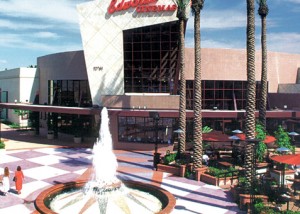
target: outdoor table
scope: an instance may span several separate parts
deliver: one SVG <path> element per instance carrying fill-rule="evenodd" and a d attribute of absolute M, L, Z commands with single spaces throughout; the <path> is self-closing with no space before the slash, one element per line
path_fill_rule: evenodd
<path fill-rule="evenodd" d="M 289 203 L 291 198 L 292 197 L 286 194 L 283 194 L 281 195 L 282 201 L 287 203 L 287 210 L 289 210 Z"/>
<path fill-rule="evenodd" d="M 292 182 L 293 182 L 294 196 L 296 193 L 296 184 L 299 184 L 300 186 L 300 179 L 285 179 Z"/>
<path fill-rule="evenodd" d="M 222 166 L 230 168 L 229 167 L 233 166 L 234 165 L 230 163 L 225 161 L 222 161 L 217 163 Z"/>

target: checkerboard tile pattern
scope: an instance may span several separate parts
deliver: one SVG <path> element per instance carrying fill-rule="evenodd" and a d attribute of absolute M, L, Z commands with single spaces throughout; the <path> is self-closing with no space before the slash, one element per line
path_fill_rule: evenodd
<path fill-rule="evenodd" d="M 10 178 L 11 182 L 11 190 L 7 196 L 0 195 L 0 214 L 14 213 L 31 214 L 35 211 L 34 202 L 39 193 L 53 185 L 59 183 L 63 183 L 76 180 L 80 176 L 89 168 L 92 166 L 92 150 L 89 148 L 42 148 L 38 149 L 7 151 L 4 155 L 0 156 L 0 174 L 2 174 L 5 166 L 9 167 L 11 174 Z M 228 214 L 241 213 L 228 192 L 219 188 L 199 182 L 163 173 L 160 180 L 154 184 L 159 185 L 172 193 L 177 198 L 176 207 L 172 213 L 209 213 Z M 152 152 L 136 151 L 115 151 L 119 165 L 117 175 L 121 180 L 134 180 L 149 183 L 154 182 L 154 177 L 162 172 L 153 171 L 153 159 Z M 21 195 L 16 194 L 14 183 L 12 180 L 15 169 L 19 164 L 22 168 L 25 178 Z"/>
<path fill-rule="evenodd" d="M 0 214 L 20 209 L 25 211 L 21 213 L 31 213 L 34 209 L 33 202 L 38 194 L 43 190 L 57 183 L 62 183 L 75 180 L 79 176 L 88 168 L 92 166 L 92 150 L 85 148 L 45 148 L 41 149 L 8 151 L 0 158 L 0 174 L 2 174 L 5 167 L 8 167 L 10 171 L 10 180 L 11 190 L 7 196 L 0 195 Z M 12 181 L 16 168 L 19 164 L 22 168 L 25 178 L 23 185 L 22 193 L 18 196 L 15 191 L 15 183 Z"/>

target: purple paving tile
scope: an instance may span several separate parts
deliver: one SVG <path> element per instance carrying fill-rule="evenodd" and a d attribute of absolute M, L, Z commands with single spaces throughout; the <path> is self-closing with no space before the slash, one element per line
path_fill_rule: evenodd
<path fill-rule="evenodd" d="M 14 191 L 10 191 L 6 196 L 2 196 L 4 195 L 0 194 L 0 212 L 1 214 L 1 209 L 12 206 L 20 204 L 23 204 L 24 202 L 24 200 L 17 197 L 15 195 L 13 192 Z"/>
<path fill-rule="evenodd" d="M 130 162 L 118 161 L 118 166 L 127 167 L 142 168 L 151 169 L 152 171 L 153 167 L 153 163 L 145 162 L 137 162 L 139 163 Z"/>
<path fill-rule="evenodd" d="M 43 156 L 48 154 L 32 150 L 28 150 L 30 151 L 25 151 L 8 154 L 11 156 L 23 159 L 26 159 L 38 157 Z"/>
<path fill-rule="evenodd" d="M 54 167 L 59 169 L 68 171 L 72 172 L 77 171 L 83 169 L 85 169 L 91 166 L 91 164 L 85 162 L 74 160 L 76 159 L 70 159 L 68 160 L 64 160 L 59 163 L 54 164 L 48 166 Z"/>
<path fill-rule="evenodd" d="M 59 153 L 54 155 L 58 156 L 63 157 L 76 159 L 77 158 L 86 158 L 91 156 L 91 154 L 83 153 Z"/>
<path fill-rule="evenodd" d="M 30 161 L 24 160 L 19 160 L 17 161 L 5 163 L 0 164 L 0 167 L 5 168 L 3 167 L 8 167 L 10 171 L 14 172 L 16 170 L 17 166 L 21 166 L 22 170 L 29 169 L 37 167 L 42 166 L 42 164 L 35 163 Z"/>
<path fill-rule="evenodd" d="M 69 173 L 65 174 L 53 177 L 46 179 L 42 180 L 45 182 L 49 183 L 53 185 L 56 184 L 69 182 L 74 181 L 79 177 L 79 175 L 75 173 Z"/>

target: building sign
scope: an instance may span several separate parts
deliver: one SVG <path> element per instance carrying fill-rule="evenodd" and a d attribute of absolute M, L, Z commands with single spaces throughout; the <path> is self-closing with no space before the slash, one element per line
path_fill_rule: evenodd
<path fill-rule="evenodd" d="M 102 71 L 103 69 L 103 67 L 101 66 L 94 66 L 93 69 L 95 71 Z"/>
<path fill-rule="evenodd" d="M 155 2 L 156 4 L 158 0 L 123 0 L 119 3 L 117 3 L 117 0 L 112 0 L 109 6 L 108 11 L 109 14 L 112 14 L 116 12 L 123 11 L 127 10 L 131 8 L 136 8 L 136 12 L 140 13 L 153 12 L 176 11 L 177 7 L 175 4 L 165 5 L 164 4 L 160 5 L 155 5 Z"/>

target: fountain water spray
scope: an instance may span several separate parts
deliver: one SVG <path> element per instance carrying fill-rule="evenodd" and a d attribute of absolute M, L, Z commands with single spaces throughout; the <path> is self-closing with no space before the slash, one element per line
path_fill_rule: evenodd
<path fill-rule="evenodd" d="M 103 108 L 101 114 L 101 125 L 99 133 L 99 137 L 93 147 L 93 173 L 90 181 L 85 186 L 83 190 L 77 190 L 57 195 L 55 199 L 52 200 L 50 205 L 51 209 L 60 214 L 75 212 L 89 214 L 102 213 L 104 214 L 109 213 L 116 214 L 114 213 L 122 214 L 120 213 L 129 214 L 151 214 L 159 212 L 162 208 L 162 203 L 158 198 L 147 192 L 138 190 L 139 189 L 128 188 L 116 177 L 116 173 L 118 165 L 116 157 L 113 152 L 112 147 L 112 138 L 109 129 L 109 120 L 107 108 Z"/>

